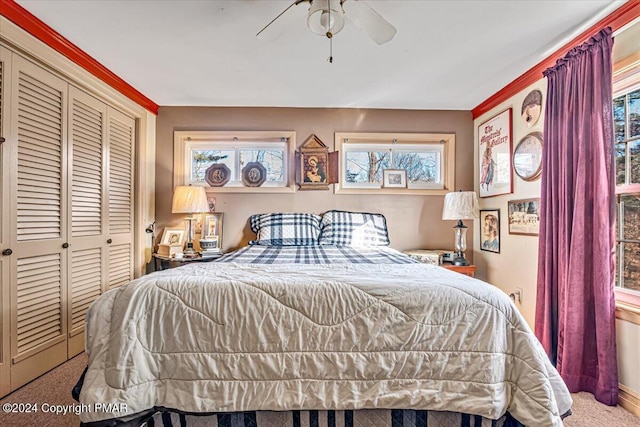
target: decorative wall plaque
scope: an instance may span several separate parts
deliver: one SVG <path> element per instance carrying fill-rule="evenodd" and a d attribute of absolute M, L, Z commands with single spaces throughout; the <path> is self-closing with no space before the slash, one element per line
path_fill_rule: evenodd
<path fill-rule="evenodd" d="M 221 163 L 215 163 L 208 167 L 205 172 L 205 180 L 210 186 L 215 187 L 222 187 L 229 181 L 230 177 L 230 170 L 225 164 Z"/>
<path fill-rule="evenodd" d="M 258 187 L 262 185 L 266 180 L 267 171 L 265 167 L 259 162 L 249 162 L 242 170 L 242 180 L 245 186 L 250 187 Z"/>

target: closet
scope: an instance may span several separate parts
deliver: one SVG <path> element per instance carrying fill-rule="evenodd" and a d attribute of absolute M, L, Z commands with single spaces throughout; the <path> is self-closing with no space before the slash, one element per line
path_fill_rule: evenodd
<path fill-rule="evenodd" d="M 14 52 L 0 46 L 0 134 L 5 140 L 0 147 L 0 196 L 3 200 L 0 215 L 0 300 L 2 305 L 1 332 L 0 396 L 6 394 L 84 350 L 84 317 L 88 307 L 101 293 L 125 283 L 133 277 L 134 193 L 133 189 L 135 121 L 61 77 Z"/>

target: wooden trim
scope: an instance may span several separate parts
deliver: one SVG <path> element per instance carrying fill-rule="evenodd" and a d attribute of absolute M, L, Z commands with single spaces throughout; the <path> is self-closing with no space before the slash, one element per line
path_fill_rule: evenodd
<path fill-rule="evenodd" d="M 640 193 L 640 184 L 629 184 L 627 185 L 616 185 L 615 189 L 615 193 L 616 195 L 625 194 L 631 194 Z"/>
<path fill-rule="evenodd" d="M 615 314 L 616 318 L 622 320 L 639 325 L 640 325 L 640 306 L 630 302 L 626 301 L 620 297 L 621 293 L 616 290 L 616 303 Z M 636 298 L 640 299 L 636 295 Z"/>
<path fill-rule="evenodd" d="M 640 395 L 626 386 L 619 384 L 619 400 L 618 404 L 623 408 L 629 412 L 637 416 L 640 416 Z"/>
<path fill-rule="evenodd" d="M 0 0 L 0 14 L 36 38 L 72 61 L 149 111 L 157 116 L 159 106 L 86 53 L 18 4 L 13 0 Z"/>
<path fill-rule="evenodd" d="M 474 108 L 472 112 L 473 119 L 476 119 L 542 78 L 542 72 L 548 68 L 554 65 L 557 60 L 565 55 L 571 48 L 582 43 L 590 38 L 594 34 L 604 28 L 609 26 L 615 31 L 621 28 L 636 18 L 640 16 L 640 0 L 630 0 L 607 16 L 553 53 L 545 59 L 514 80 L 499 91 Z"/>

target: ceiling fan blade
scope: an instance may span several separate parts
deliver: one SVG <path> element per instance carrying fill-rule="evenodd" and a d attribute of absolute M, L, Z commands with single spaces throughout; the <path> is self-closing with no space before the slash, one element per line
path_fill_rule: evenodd
<path fill-rule="evenodd" d="M 257 38 L 264 41 L 273 41 L 280 37 L 281 34 L 294 22 L 297 17 L 297 13 L 286 13 L 295 6 L 309 0 L 296 0 L 272 20 L 256 34 Z"/>
<path fill-rule="evenodd" d="M 391 41 L 397 32 L 396 28 L 392 25 L 384 18 L 363 1 L 359 0 L 345 0 L 343 4 L 343 8 L 345 12 L 345 16 L 359 28 L 367 34 L 367 36 L 380 45 Z"/>

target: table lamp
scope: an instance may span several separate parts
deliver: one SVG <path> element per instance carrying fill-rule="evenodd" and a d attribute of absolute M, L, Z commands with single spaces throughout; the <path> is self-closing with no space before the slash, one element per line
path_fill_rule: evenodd
<path fill-rule="evenodd" d="M 209 212 L 209 205 L 204 187 L 190 186 L 179 186 L 175 188 L 172 203 L 172 213 L 186 213 L 190 215 L 185 218 L 189 223 L 187 246 L 184 252 L 184 257 L 193 257 L 197 256 L 197 252 L 193 249 L 192 232 L 192 228 L 193 214 Z"/>
<path fill-rule="evenodd" d="M 455 232 L 455 257 L 452 264 L 463 266 L 469 265 L 468 261 L 464 258 L 464 252 L 466 249 L 466 237 L 467 227 L 463 224 L 462 220 L 469 219 L 473 219 L 478 217 L 478 200 L 475 192 L 471 191 L 446 193 L 445 197 L 442 218 L 444 220 L 458 220 L 457 225 L 453 227 Z"/>

